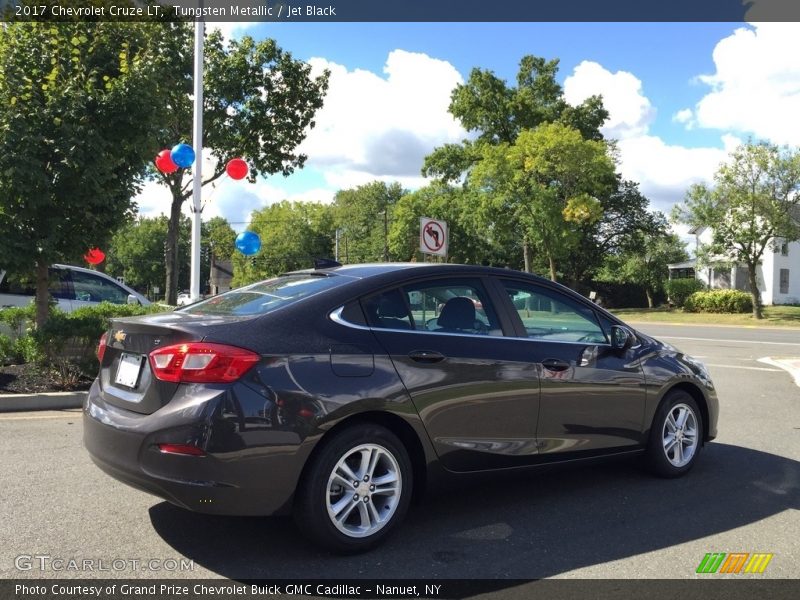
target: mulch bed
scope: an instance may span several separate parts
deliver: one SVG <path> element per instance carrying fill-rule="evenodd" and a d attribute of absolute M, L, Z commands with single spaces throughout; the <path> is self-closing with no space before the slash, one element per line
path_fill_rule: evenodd
<path fill-rule="evenodd" d="M 48 392 L 73 391 L 84 391 L 90 388 L 93 379 L 82 377 L 76 381 L 71 381 L 65 384 L 56 371 L 33 364 L 0 366 L 0 394 L 10 394 L 15 393 L 24 394 Z"/>

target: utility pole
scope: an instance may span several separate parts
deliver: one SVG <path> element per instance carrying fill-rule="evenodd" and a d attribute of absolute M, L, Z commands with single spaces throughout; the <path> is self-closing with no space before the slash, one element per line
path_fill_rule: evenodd
<path fill-rule="evenodd" d="M 191 247 L 190 293 L 192 302 L 200 300 L 201 226 L 201 215 L 203 133 L 203 96 L 204 22 L 201 17 L 195 22 L 194 55 L 194 80 L 193 143 L 195 154 L 195 162 L 193 172 L 193 189 Z"/>
<path fill-rule="evenodd" d="M 384 263 L 389 261 L 388 244 L 388 206 L 386 206 L 383 212 L 384 220 L 384 238 L 383 259 Z"/>

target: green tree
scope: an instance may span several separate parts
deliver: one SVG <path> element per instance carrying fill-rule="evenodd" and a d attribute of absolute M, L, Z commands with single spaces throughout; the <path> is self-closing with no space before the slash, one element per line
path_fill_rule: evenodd
<path fill-rule="evenodd" d="M 513 144 L 504 143 L 484 147 L 481 160 L 470 173 L 468 183 L 487 192 L 482 196 L 483 210 L 491 221 L 510 231 L 515 231 L 517 239 L 522 239 L 525 250 L 525 269 L 530 270 L 528 247 L 546 257 L 550 278 L 555 282 L 558 277 L 557 263 L 567 258 L 580 239 L 577 230 L 581 224 L 598 222 L 602 216 L 602 206 L 597 196 L 608 192 L 616 183 L 613 159 L 606 143 L 598 140 L 586 140 L 578 130 L 560 123 L 548 123 L 531 130 L 522 131 Z"/>
<path fill-rule="evenodd" d="M 422 171 L 423 175 L 450 182 L 465 180 L 465 185 L 479 192 L 480 201 L 474 208 L 484 216 L 483 229 L 522 251 L 524 268 L 529 271 L 539 255 L 531 255 L 531 244 L 547 243 L 552 249 L 544 267 L 554 277 L 556 250 L 565 246 L 555 239 L 531 239 L 532 229 L 529 215 L 525 224 L 519 221 L 520 214 L 509 204 L 521 205 L 521 197 L 514 198 L 510 183 L 519 175 L 512 172 L 520 161 L 509 161 L 508 150 L 518 145 L 520 137 L 545 125 L 555 124 L 578 133 L 583 140 L 599 142 L 603 140 L 600 128 L 608 116 L 599 96 L 592 96 L 578 106 L 571 106 L 564 100 L 562 87 L 557 81 L 558 61 L 532 56 L 526 56 L 521 59 L 515 85 L 511 86 L 488 70 L 473 69 L 467 82 L 456 87 L 452 94 L 449 110 L 474 137 L 459 144 L 448 144 L 435 149 L 425 160 Z M 571 223 L 573 246 L 580 227 L 586 230 L 603 213 L 584 196 L 580 210 L 576 196 L 566 212 L 552 204 L 549 211 L 540 212 L 537 218 L 545 218 L 554 226 L 564 221 L 567 214 Z M 529 193 L 517 182 L 519 193 Z M 546 203 L 538 202 L 538 207 L 544 210 Z M 472 170 L 478 170 L 477 176 L 471 176 Z M 500 180 L 507 181 L 498 187 Z"/>
<path fill-rule="evenodd" d="M 649 200 L 639 191 L 637 183 L 620 179 L 611 192 L 597 196 L 601 204 L 603 213 L 599 221 L 582 223 L 576 227 L 577 242 L 574 250 L 570 255 L 570 260 L 562 262 L 562 270 L 564 278 L 572 288 L 577 288 L 581 282 L 589 281 L 602 266 L 607 257 L 616 256 L 639 248 L 643 236 L 658 237 L 668 226 L 666 218 L 661 212 L 653 213 L 649 211 Z"/>
<path fill-rule="evenodd" d="M 473 69 L 467 82 L 456 87 L 452 93 L 449 112 L 460 121 L 463 127 L 477 136 L 475 140 L 467 140 L 460 144 L 447 144 L 434 150 L 424 161 L 423 175 L 451 181 L 457 180 L 482 157 L 481 147 L 486 145 L 513 144 L 522 131 L 531 130 L 545 123 L 559 122 L 580 131 L 585 139 L 602 140 L 600 128 L 608 117 L 600 96 L 592 96 L 577 106 L 571 106 L 563 99 L 563 90 L 556 79 L 559 61 L 527 55 L 521 59 L 515 86 L 510 86 L 489 70 Z"/>
<path fill-rule="evenodd" d="M 639 236 L 638 248 L 630 248 L 621 254 L 608 256 L 598 275 L 598 280 L 623 283 L 632 283 L 641 285 L 645 291 L 649 308 L 653 308 L 655 295 L 664 289 L 664 285 L 669 276 L 668 264 L 687 260 L 688 256 L 684 244 L 677 235 L 669 233 L 665 229 L 656 233 L 646 233 Z"/>
<path fill-rule="evenodd" d="M 116 277 L 123 277 L 127 284 L 145 293 L 152 294 L 152 290 L 157 287 L 162 289 L 165 275 L 165 244 L 168 227 L 168 219 L 165 215 L 153 218 L 141 217 L 119 229 L 112 238 L 107 253 L 107 273 Z M 188 219 L 184 216 L 180 239 L 180 252 L 185 257 L 188 252 Z"/>
<path fill-rule="evenodd" d="M 757 270 L 765 251 L 781 241 L 794 241 L 800 239 L 800 226 L 797 207 L 800 200 L 800 153 L 796 150 L 781 147 L 765 142 L 748 142 L 731 153 L 729 162 L 721 164 L 714 177 L 715 186 L 711 188 L 701 184 L 693 185 L 688 191 L 684 203 L 675 207 L 673 219 L 694 226 L 710 227 L 713 233 L 712 243 L 699 247 L 698 258 L 707 262 L 716 259 L 747 265 L 753 304 L 753 317 L 762 319 L 762 306 L 757 277 Z"/>
<path fill-rule="evenodd" d="M 314 115 L 321 106 L 328 84 L 328 73 L 312 78 L 310 65 L 294 58 L 270 39 L 257 42 L 248 36 L 225 43 L 220 32 L 216 30 L 207 36 L 205 45 L 204 104 L 204 146 L 216 162 L 212 172 L 204 174 L 203 186 L 224 176 L 226 163 L 233 157 L 243 157 L 250 167 L 249 179 L 279 173 L 288 175 L 305 164 L 306 156 L 295 151 L 314 123 Z M 192 37 L 188 24 L 169 44 L 173 64 L 170 71 L 165 73 L 162 86 L 163 126 L 157 139 L 161 148 L 170 147 L 179 141 L 191 142 L 192 112 Z M 154 172 L 154 176 L 170 190 L 172 197 L 166 259 L 166 286 L 168 304 L 176 301 L 179 266 L 176 245 L 182 205 L 192 194 L 191 169 L 180 169 L 171 175 Z"/>
<path fill-rule="evenodd" d="M 308 202 L 296 202 L 282 201 L 253 212 L 248 230 L 258 233 L 262 242 L 261 250 L 256 256 L 246 257 L 236 251 L 233 256 L 234 275 L 233 286 L 239 286 L 292 270 L 312 267 L 315 258 L 327 258 L 332 256 L 335 231 L 333 217 L 330 205 Z"/>
<path fill-rule="evenodd" d="M 37 325 L 44 325 L 48 310 L 48 267 L 51 263 L 76 261 L 90 246 L 104 246 L 120 223 L 133 214 L 131 199 L 139 189 L 158 124 L 156 102 L 160 69 L 164 61 L 160 43 L 163 37 L 171 34 L 175 25 L 100 23 L 17 23 L 0 26 L 0 240 L 0 265 L 23 276 L 35 272 L 36 286 Z"/>
<path fill-rule="evenodd" d="M 334 198 L 333 211 L 336 226 L 340 231 L 340 258 L 347 262 L 368 262 L 387 261 L 391 259 L 389 244 L 389 229 L 393 221 L 393 209 L 404 193 L 399 183 L 388 184 L 381 181 L 376 181 L 351 189 L 338 191 Z"/>
<path fill-rule="evenodd" d="M 126 284 L 152 296 L 154 288 L 159 288 L 159 298 L 163 298 L 162 293 L 166 272 L 164 256 L 169 225 L 169 218 L 163 215 L 152 218 L 140 217 L 134 221 L 126 224 L 115 233 L 111 240 L 107 254 L 107 272 L 112 275 L 124 277 Z M 214 217 L 201 225 L 201 282 L 208 281 L 210 270 L 210 255 L 212 251 L 219 260 L 229 260 L 234 249 L 235 232 L 223 217 Z M 190 255 L 191 220 L 182 214 L 179 228 L 178 251 L 179 257 L 185 261 Z M 181 270 L 177 283 L 180 289 L 189 289 L 189 270 Z"/>
<path fill-rule="evenodd" d="M 235 243 L 236 233 L 225 218 L 218 216 L 202 223 L 202 232 L 203 246 L 209 249 L 213 254 L 217 260 L 229 260 L 233 254 L 235 247 Z"/>

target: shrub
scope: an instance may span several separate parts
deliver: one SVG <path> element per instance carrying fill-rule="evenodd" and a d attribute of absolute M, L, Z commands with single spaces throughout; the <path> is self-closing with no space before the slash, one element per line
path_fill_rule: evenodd
<path fill-rule="evenodd" d="M 35 338 L 31 335 L 26 335 L 15 340 L 14 347 L 16 357 L 26 363 L 42 362 L 45 356 Z"/>
<path fill-rule="evenodd" d="M 750 294 L 739 290 L 716 289 L 714 290 L 696 292 L 687 299 L 684 307 L 686 311 L 695 312 L 720 313 L 746 313 L 752 311 L 752 298 Z"/>
<path fill-rule="evenodd" d="M 665 287 L 669 300 L 677 306 L 682 308 L 689 296 L 704 289 L 704 284 L 699 280 L 692 278 L 674 279 L 665 282 Z"/>
<path fill-rule="evenodd" d="M 157 305 L 144 306 L 138 305 L 120 305 L 104 302 L 97 305 L 83 307 L 68 314 L 55 307 L 51 307 L 48 320 L 42 328 L 37 330 L 28 330 L 35 316 L 35 307 L 0 309 L 0 321 L 7 323 L 13 327 L 20 333 L 20 337 L 13 342 L 13 349 L 9 353 L 11 357 L 29 363 L 37 363 L 55 368 L 71 377 L 76 369 L 85 374 L 93 377 L 99 367 L 93 352 L 102 333 L 109 330 L 111 318 L 135 316 L 165 311 L 172 309 Z M 0 345 L 0 358 L 2 358 L 2 349 Z"/>
<path fill-rule="evenodd" d="M 14 341 L 7 335 L 0 333 L 0 365 L 17 362 L 18 358 Z"/>

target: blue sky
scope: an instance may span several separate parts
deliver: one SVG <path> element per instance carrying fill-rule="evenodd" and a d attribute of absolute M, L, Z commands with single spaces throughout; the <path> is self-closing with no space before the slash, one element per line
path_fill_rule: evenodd
<path fill-rule="evenodd" d="M 466 134 L 447 112 L 450 91 L 476 67 L 492 70 L 512 83 L 521 57 L 528 54 L 561 59 L 559 76 L 568 102 L 577 103 L 590 94 L 602 93 L 612 115 L 604 134 L 619 141 L 621 173 L 639 183 L 655 209 L 669 210 L 692 182 L 710 180 L 716 168 L 734 146 L 750 137 L 797 145 L 800 141 L 800 26 L 796 24 L 674 23 L 615 24 L 593 23 L 281 23 L 221 24 L 226 36 L 273 37 L 296 57 L 310 62 L 316 70 L 331 69 L 331 86 L 317 125 L 300 148 L 310 156 L 306 168 L 288 178 L 273 176 L 254 185 L 226 180 L 214 190 L 205 187 L 206 216 L 222 215 L 242 228 L 252 210 L 282 199 L 330 201 L 335 191 L 376 179 L 397 180 L 410 189 L 426 184 L 419 174 L 422 157 L 439 144 L 460 141 Z M 163 191 L 148 186 L 139 201 L 144 215 L 166 211 Z"/>

